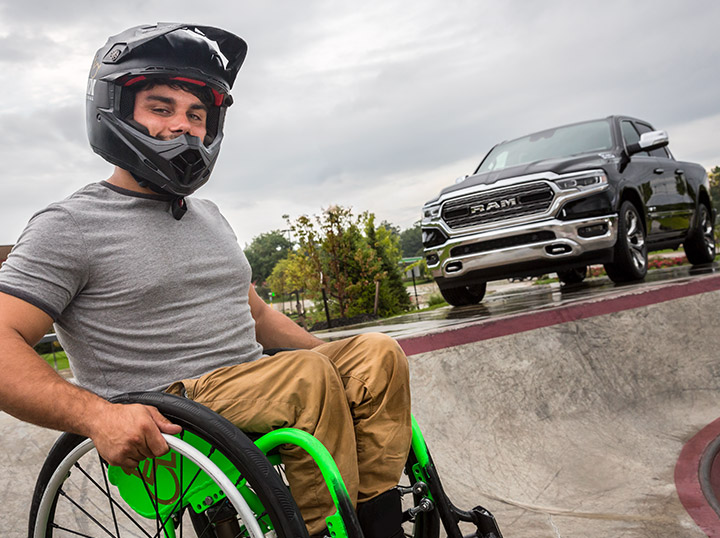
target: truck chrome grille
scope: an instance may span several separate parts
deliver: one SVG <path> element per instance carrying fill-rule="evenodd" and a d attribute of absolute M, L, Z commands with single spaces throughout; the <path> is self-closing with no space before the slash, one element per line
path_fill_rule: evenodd
<path fill-rule="evenodd" d="M 450 228 L 462 228 L 510 219 L 545 212 L 551 206 L 554 196 L 553 190 L 547 183 L 541 182 L 532 183 L 496 189 L 457 199 L 448 201 L 443 205 L 442 218 Z"/>

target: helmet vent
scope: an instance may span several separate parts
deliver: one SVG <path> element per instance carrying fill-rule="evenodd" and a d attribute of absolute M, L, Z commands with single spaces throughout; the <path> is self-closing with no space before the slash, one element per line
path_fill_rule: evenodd
<path fill-rule="evenodd" d="M 170 161 L 178 176 L 180 183 L 184 185 L 189 185 L 200 177 L 205 168 L 203 160 L 200 152 L 196 150 L 188 149 Z"/>

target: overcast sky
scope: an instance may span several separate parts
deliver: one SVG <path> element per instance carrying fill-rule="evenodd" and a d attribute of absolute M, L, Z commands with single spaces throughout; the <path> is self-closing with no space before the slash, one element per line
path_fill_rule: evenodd
<path fill-rule="evenodd" d="M 131 26 L 160 21 L 181 21 L 222 27 L 243 37 L 249 44 L 248 57 L 232 91 L 236 103 L 229 109 L 222 151 L 210 182 L 197 193 L 218 203 L 244 245 L 261 232 L 286 228 L 282 215 L 315 214 L 334 203 L 352 207 L 357 212 L 368 211 L 405 229 L 419 218 L 421 205 L 458 176 L 469 173 L 494 143 L 560 124 L 618 114 L 638 116 L 669 132 L 671 149 L 678 159 L 699 162 L 707 168 L 720 165 L 720 2 L 715 0 L 555 1 L 405 0 L 361 1 L 199 1 L 0 0 L 0 167 L 0 244 L 13 244 L 30 216 L 37 210 L 91 182 L 108 178 L 113 168 L 90 150 L 84 129 L 84 94 L 91 58 L 108 37 Z"/>

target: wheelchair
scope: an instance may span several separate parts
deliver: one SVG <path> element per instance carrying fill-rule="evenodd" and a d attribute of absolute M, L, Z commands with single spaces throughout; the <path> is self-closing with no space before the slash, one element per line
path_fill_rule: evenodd
<path fill-rule="evenodd" d="M 169 419 L 184 429 L 178 436 L 165 436 L 171 451 L 160 458 L 143 460 L 130 475 L 118 467 L 110 466 L 98 455 L 90 439 L 74 434 L 62 433 L 49 453 L 38 477 L 30 509 L 29 538 L 89 537 L 226 538 L 234 537 L 273 538 L 308 537 L 307 530 L 284 477 L 281 462 L 275 448 L 284 444 L 296 444 L 309 452 L 318 464 L 337 509 L 326 520 L 331 538 L 363 538 L 356 514 L 334 461 L 322 444 L 306 432 L 291 428 L 275 430 L 253 441 L 226 419 L 203 406 L 188 399 L 163 393 L 128 393 L 112 400 L 118 403 L 137 403 L 154 406 Z M 480 506 L 467 511 L 455 507 L 445 493 L 417 423 L 413 418 L 411 448 L 405 469 L 407 483 L 396 486 L 403 497 L 403 527 L 408 538 L 438 538 L 441 526 L 449 538 L 463 538 L 461 524 L 473 530 L 467 537 L 482 538 L 502 538 L 493 515 Z"/>

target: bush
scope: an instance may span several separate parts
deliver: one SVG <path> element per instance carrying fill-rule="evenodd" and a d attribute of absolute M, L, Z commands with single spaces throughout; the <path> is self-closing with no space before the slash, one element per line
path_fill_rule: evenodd
<path fill-rule="evenodd" d="M 428 300 L 428 307 L 434 307 L 439 305 L 448 304 L 440 293 L 433 293 L 429 295 Z"/>

